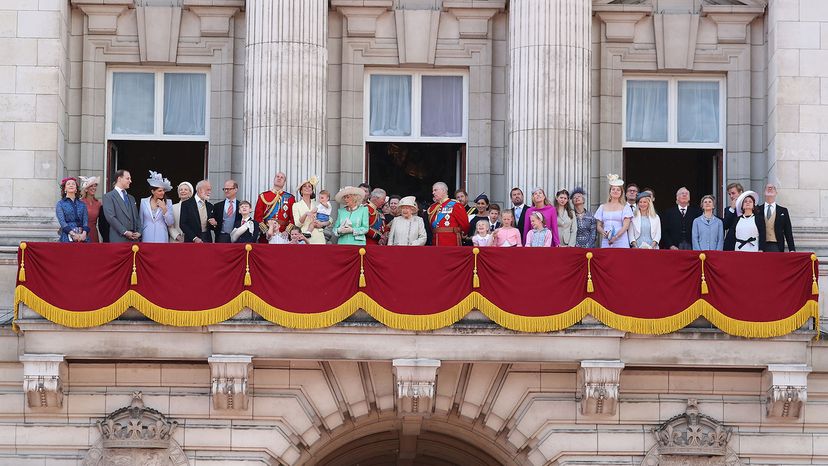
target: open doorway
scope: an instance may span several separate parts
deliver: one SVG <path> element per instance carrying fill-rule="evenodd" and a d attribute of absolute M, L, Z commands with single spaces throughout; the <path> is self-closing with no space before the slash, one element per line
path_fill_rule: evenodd
<path fill-rule="evenodd" d="M 624 180 L 629 183 L 635 183 L 642 189 L 649 187 L 655 190 L 656 204 L 657 209 L 663 210 L 674 204 L 676 191 L 683 186 L 691 192 L 691 204 L 697 205 L 703 195 L 713 194 L 717 200 L 718 212 L 722 212 L 722 151 L 718 149 L 664 149 L 642 148 L 625 148 L 624 153 Z"/>
<path fill-rule="evenodd" d="M 464 186 L 465 160 L 465 143 L 411 143 L 389 142 L 367 142 L 369 184 L 385 189 L 388 194 L 397 194 L 403 196 L 414 195 L 421 204 L 430 204 L 432 199 L 431 189 L 434 182 L 443 181 L 448 185 L 450 195 L 457 189 Z"/>
<path fill-rule="evenodd" d="M 188 181 L 194 185 L 206 177 L 207 157 L 207 142 L 199 141 L 159 141 L 118 140 L 109 142 L 110 164 L 113 172 L 118 169 L 124 169 L 129 171 L 132 177 L 132 184 L 128 192 L 138 199 L 149 196 L 149 187 L 147 180 L 150 170 L 161 172 L 165 178 L 169 179 L 173 187 L 168 196 L 174 203 L 178 201 L 176 186 L 183 181 Z M 111 187 L 115 180 L 109 179 L 107 185 Z"/>

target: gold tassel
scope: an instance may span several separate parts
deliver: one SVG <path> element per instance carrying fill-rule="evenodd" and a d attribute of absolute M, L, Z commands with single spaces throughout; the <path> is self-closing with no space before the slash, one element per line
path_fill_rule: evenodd
<path fill-rule="evenodd" d="M 360 262 L 360 269 L 359 282 L 358 284 L 359 288 L 366 288 L 366 281 L 364 273 L 364 257 L 366 253 L 366 248 L 359 248 Z"/>
<path fill-rule="evenodd" d="M 473 248 L 474 259 L 473 282 L 473 288 L 477 289 L 480 287 L 480 283 L 478 274 L 477 261 L 479 252 L 480 251 L 478 247 Z"/>
<path fill-rule="evenodd" d="M 249 266 L 249 255 L 252 248 L 252 244 L 245 244 L 246 258 L 246 264 L 243 285 L 248 288 L 252 284 Z"/>
<path fill-rule="evenodd" d="M 139 245 L 132 245 L 133 259 L 132 272 L 131 274 L 130 285 L 136 285 L 138 284 L 136 264 L 137 253 L 139 250 Z"/>
<path fill-rule="evenodd" d="M 819 290 L 816 273 L 816 266 L 817 258 L 816 254 L 811 254 L 812 268 L 812 289 L 811 291 L 812 295 L 819 295 Z M 22 247 L 26 244 L 24 243 L 20 246 Z"/>
<path fill-rule="evenodd" d="M 588 261 L 588 270 L 587 289 L 587 293 L 593 293 L 594 291 L 594 286 L 591 274 L 591 260 L 593 257 L 593 253 L 591 252 L 587 252 L 586 257 Z"/>
<path fill-rule="evenodd" d="M 27 246 L 26 242 L 21 242 L 20 245 L 21 254 L 20 267 L 18 275 L 18 282 L 26 282 L 25 263 L 25 250 Z"/>
<path fill-rule="evenodd" d="M 704 269 L 704 262 L 706 259 L 706 253 L 700 253 L 699 258 L 701 261 L 701 295 L 705 295 L 709 293 L 708 285 L 706 281 Z"/>

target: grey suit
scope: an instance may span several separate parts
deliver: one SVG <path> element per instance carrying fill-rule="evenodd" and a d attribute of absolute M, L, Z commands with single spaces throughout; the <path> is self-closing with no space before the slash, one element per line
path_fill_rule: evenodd
<path fill-rule="evenodd" d="M 103 212 L 106 219 L 109 224 L 109 241 L 114 243 L 117 242 L 131 242 L 124 235 L 125 231 L 141 232 L 141 221 L 136 201 L 134 197 L 128 194 L 126 204 L 117 190 L 113 189 L 103 196 Z"/>

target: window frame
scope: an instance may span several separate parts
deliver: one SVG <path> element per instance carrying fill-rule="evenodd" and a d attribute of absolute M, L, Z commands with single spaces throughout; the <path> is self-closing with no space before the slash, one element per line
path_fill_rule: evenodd
<path fill-rule="evenodd" d="M 727 100 L 726 91 L 726 80 L 725 76 L 701 75 L 651 75 L 625 75 L 622 80 L 622 97 L 621 116 L 622 148 L 675 148 L 698 149 L 720 149 L 724 151 L 726 146 L 727 126 L 726 104 Z M 715 143 L 678 142 L 678 82 L 719 82 L 719 141 Z M 667 141 L 659 142 L 650 142 L 628 141 L 626 132 L 627 124 L 626 118 L 627 108 L 627 81 L 652 81 L 667 82 L 668 92 L 668 106 L 667 110 L 668 122 L 668 134 Z"/>
<path fill-rule="evenodd" d="M 376 69 L 365 69 L 363 87 L 363 143 L 374 142 L 415 142 L 438 143 L 468 143 L 469 111 L 469 70 L 447 69 L 419 70 L 374 68 Z M 404 75 L 411 76 L 411 113 L 411 136 L 371 136 L 370 131 L 370 84 L 372 75 Z M 422 90 L 422 76 L 457 76 L 462 77 L 463 100 L 462 119 L 462 135 L 455 137 L 447 137 L 421 136 Z"/>
<path fill-rule="evenodd" d="M 105 136 L 106 140 L 142 140 L 165 141 L 196 141 L 209 142 L 210 134 L 211 110 L 211 91 L 210 70 L 205 68 L 187 67 L 117 67 L 108 67 L 106 78 L 106 99 Z M 163 133 L 164 105 L 164 73 L 191 74 L 200 74 L 205 75 L 205 135 L 168 135 Z M 125 134 L 112 132 L 113 114 L 113 93 L 114 73 L 143 73 L 154 74 L 154 103 L 153 134 Z"/>

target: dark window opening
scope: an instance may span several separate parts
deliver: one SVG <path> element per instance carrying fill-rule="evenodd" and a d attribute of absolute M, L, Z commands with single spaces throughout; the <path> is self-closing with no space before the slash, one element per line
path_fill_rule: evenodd
<path fill-rule="evenodd" d="M 167 195 L 174 203 L 178 202 L 177 185 L 184 181 L 188 181 L 195 187 L 196 183 L 206 177 L 207 157 L 207 142 L 195 141 L 145 141 L 124 140 L 120 141 L 109 141 L 111 173 L 108 174 L 108 191 L 116 181 L 112 176 L 115 170 L 124 169 L 130 172 L 132 180 L 131 188 L 127 191 L 137 199 L 149 196 L 149 186 L 147 182 L 150 170 L 161 172 L 165 178 L 169 179 L 173 188 Z"/>

